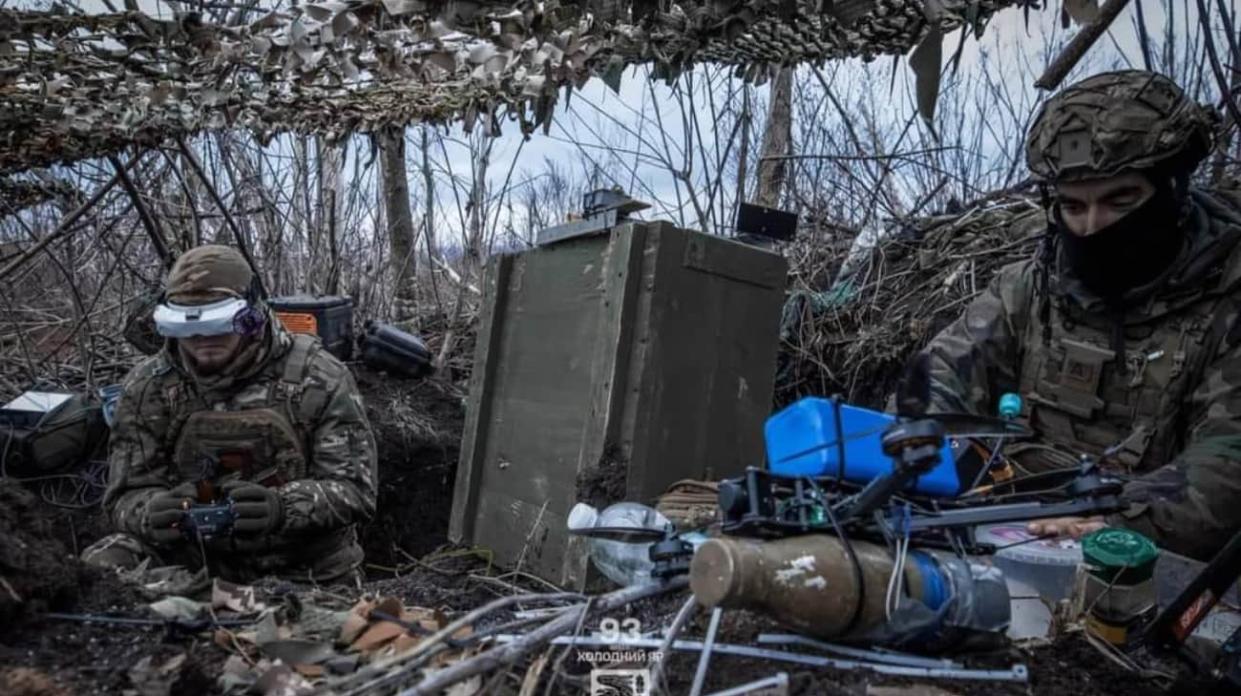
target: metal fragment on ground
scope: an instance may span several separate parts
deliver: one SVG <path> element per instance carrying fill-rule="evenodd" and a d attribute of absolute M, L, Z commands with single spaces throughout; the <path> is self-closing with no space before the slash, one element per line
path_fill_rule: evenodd
<path fill-rule="evenodd" d="M 817 649 L 847 657 L 883 663 L 937 669 L 959 669 L 965 667 L 961 664 L 945 658 L 929 658 L 892 651 L 867 650 L 838 645 L 795 634 L 760 634 L 757 640 L 758 644 L 783 645 L 800 645 Z"/>
<path fill-rule="evenodd" d="M 703 647 L 691 690 L 690 696 L 700 696 L 705 682 L 706 674 L 709 664 L 712 650 L 719 627 L 723 609 L 717 606 L 713 609 Z"/>

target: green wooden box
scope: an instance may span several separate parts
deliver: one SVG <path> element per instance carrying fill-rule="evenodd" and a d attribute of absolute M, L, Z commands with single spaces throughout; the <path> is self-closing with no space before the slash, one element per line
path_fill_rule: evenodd
<path fill-rule="evenodd" d="M 450 528 L 451 540 L 491 548 L 499 565 L 528 571 L 560 585 L 582 588 L 588 578 L 585 540 L 567 535 L 564 517 L 579 499 L 602 505 L 621 500 L 650 502 L 674 482 L 683 478 L 720 479 L 763 462 L 762 426 L 771 409 L 780 312 L 786 283 L 787 262 L 778 254 L 663 223 L 625 222 L 607 231 L 489 260 Z"/>

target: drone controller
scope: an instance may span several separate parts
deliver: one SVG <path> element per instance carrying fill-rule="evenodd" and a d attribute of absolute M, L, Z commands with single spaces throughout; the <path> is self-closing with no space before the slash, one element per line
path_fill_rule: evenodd
<path fill-rule="evenodd" d="M 193 504 L 185 509 L 180 527 L 187 537 L 194 538 L 208 539 L 228 535 L 231 531 L 237 516 L 234 506 L 231 500 L 223 503 L 207 504 Z"/>

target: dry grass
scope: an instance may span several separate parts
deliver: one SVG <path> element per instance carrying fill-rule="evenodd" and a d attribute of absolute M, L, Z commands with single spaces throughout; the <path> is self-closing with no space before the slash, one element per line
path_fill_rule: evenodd
<path fill-rule="evenodd" d="M 957 316 L 1003 266 L 1030 257 L 1038 247 L 1041 213 L 1032 200 L 1017 198 L 977 206 L 958 216 L 938 216 L 917 221 L 874 247 L 865 261 L 846 273 L 833 292 L 797 293 L 786 309 L 776 402 L 783 405 L 803 396 L 839 394 L 848 401 L 874 407 L 882 407 L 908 357 Z M 822 263 L 821 259 L 806 256 L 802 264 Z"/>

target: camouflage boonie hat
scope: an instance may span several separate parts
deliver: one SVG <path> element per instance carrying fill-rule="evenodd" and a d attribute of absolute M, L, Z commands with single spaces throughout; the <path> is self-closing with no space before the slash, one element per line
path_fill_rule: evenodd
<path fill-rule="evenodd" d="M 1104 73 L 1087 78 L 1064 89 L 1046 102 L 1038 114 L 1027 137 L 1027 161 L 1032 174 L 1045 181 L 1067 181 L 1107 177 L 1128 170 L 1144 170 L 1161 167 L 1173 172 L 1191 172 L 1211 150 L 1217 116 L 1213 108 L 1197 104 L 1186 96 L 1181 88 L 1165 76 L 1141 70 L 1124 70 Z"/>
<path fill-rule="evenodd" d="M 203 245 L 189 250 L 179 256 L 168 274 L 166 285 L 166 295 L 169 302 L 188 305 L 204 304 L 232 297 L 246 297 L 253 279 L 253 272 L 243 255 L 236 249 L 222 245 Z"/>

